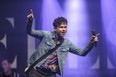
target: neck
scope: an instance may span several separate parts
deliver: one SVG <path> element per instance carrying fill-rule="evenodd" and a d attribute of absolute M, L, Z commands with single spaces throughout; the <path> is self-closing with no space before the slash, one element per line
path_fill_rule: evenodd
<path fill-rule="evenodd" d="M 64 38 L 58 33 L 55 33 L 55 40 L 56 38 L 59 42 L 60 41 Z"/>
<path fill-rule="evenodd" d="M 10 69 L 9 71 L 5 72 L 4 71 L 5 75 L 9 75 L 13 73 L 12 72 Z"/>
<path fill-rule="evenodd" d="M 59 34 L 55 32 L 55 40 L 56 44 L 58 44 L 62 41 L 63 37 Z"/>

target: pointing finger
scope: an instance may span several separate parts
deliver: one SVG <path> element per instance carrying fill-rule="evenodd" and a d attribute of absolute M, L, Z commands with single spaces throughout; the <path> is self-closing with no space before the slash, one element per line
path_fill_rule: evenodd
<path fill-rule="evenodd" d="M 30 14 L 33 14 L 33 10 L 31 8 L 30 10 Z"/>

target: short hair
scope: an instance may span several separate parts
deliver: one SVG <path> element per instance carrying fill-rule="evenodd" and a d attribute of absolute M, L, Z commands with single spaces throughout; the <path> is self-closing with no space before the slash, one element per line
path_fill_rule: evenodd
<path fill-rule="evenodd" d="M 53 23 L 54 29 L 61 25 L 62 23 L 66 23 L 67 24 L 68 23 L 66 18 L 62 17 L 57 17 L 59 18 L 54 19 Z"/>
<path fill-rule="evenodd" d="M 3 59 L 2 62 L 5 61 L 7 61 L 10 65 L 11 62 L 7 59 Z"/>

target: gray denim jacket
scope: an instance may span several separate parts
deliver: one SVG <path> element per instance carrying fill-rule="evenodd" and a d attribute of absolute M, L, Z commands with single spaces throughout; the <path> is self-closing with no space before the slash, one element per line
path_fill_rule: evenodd
<path fill-rule="evenodd" d="M 40 30 L 33 30 L 32 27 L 32 23 L 27 23 L 27 28 L 26 26 L 27 34 L 28 34 L 41 40 L 41 42 L 38 47 L 37 47 L 35 51 L 28 60 L 28 63 L 31 64 L 34 62 L 43 55 L 51 49 L 55 47 L 55 43 L 53 39 L 55 38 L 55 32 L 46 31 Z M 69 40 L 65 38 L 64 37 L 64 42 L 62 44 L 57 50 L 58 61 L 60 70 L 61 76 L 63 76 L 63 68 L 66 61 L 67 56 L 68 52 L 69 52 L 73 53 L 77 55 L 84 56 L 93 48 L 94 44 L 90 42 L 85 48 L 81 49 L 77 47 Z M 39 63 L 35 66 L 39 67 L 47 58 L 46 58 L 44 59 Z"/>

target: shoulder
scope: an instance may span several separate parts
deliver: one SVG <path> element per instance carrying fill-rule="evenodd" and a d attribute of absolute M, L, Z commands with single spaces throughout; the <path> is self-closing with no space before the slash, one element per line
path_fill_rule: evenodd
<path fill-rule="evenodd" d="M 70 43 L 71 41 L 69 39 L 65 38 L 64 37 L 64 41 Z"/>
<path fill-rule="evenodd" d="M 43 33 L 47 35 L 51 33 L 50 31 L 42 30 L 38 30 L 41 31 Z"/>
<path fill-rule="evenodd" d="M 50 31 L 43 30 L 39 30 L 40 33 L 45 36 L 50 36 L 52 32 Z"/>
<path fill-rule="evenodd" d="M 44 31 L 46 32 L 45 35 L 48 39 L 49 36 L 51 38 L 55 37 L 55 33 L 52 31 Z"/>
<path fill-rule="evenodd" d="M 2 72 L 0 72 L 0 77 L 2 77 Z"/>
<path fill-rule="evenodd" d="M 64 43 L 68 44 L 69 45 L 73 44 L 72 43 L 69 39 L 65 38 L 64 39 Z"/>

